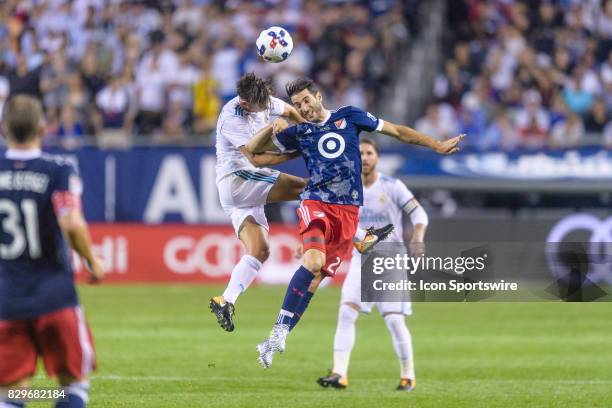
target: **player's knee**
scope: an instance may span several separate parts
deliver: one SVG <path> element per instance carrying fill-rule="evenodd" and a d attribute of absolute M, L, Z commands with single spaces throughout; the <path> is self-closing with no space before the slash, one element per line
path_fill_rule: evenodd
<path fill-rule="evenodd" d="M 325 264 L 325 253 L 319 250 L 309 249 L 304 255 L 304 267 L 310 271 L 315 277 L 319 277 Z"/>
<path fill-rule="evenodd" d="M 262 263 L 264 263 L 268 258 L 270 254 L 270 249 L 267 243 L 262 243 L 262 244 L 255 247 L 248 251 L 250 255 L 254 257 L 260 261 Z"/>

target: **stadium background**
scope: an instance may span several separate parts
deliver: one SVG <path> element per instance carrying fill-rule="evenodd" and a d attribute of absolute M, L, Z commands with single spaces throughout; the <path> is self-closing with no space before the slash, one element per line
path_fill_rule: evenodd
<path fill-rule="evenodd" d="M 284 97 L 283 84 L 299 75 L 310 75 L 322 86 L 328 107 L 355 104 L 391 121 L 409 124 L 439 139 L 467 132 L 466 145 L 457 156 L 445 158 L 380 137 L 383 150 L 380 170 L 404 179 L 431 216 L 428 240 L 470 240 L 545 241 L 560 222 L 571 226 L 561 238 L 611 243 L 612 152 L 612 0 L 519 1 L 515 0 L 243 1 L 232 0 L 136 1 L 77 0 L 28 1 L 10 0 L 0 4 L 0 105 L 14 93 L 30 93 L 43 99 L 49 126 L 45 147 L 74 159 L 85 181 L 84 206 L 98 252 L 110 266 L 109 283 L 191 282 L 215 285 L 225 281 L 241 250 L 219 205 L 214 180 L 214 128 L 219 108 L 234 95 L 234 85 L 242 73 L 252 71 L 271 79 L 276 95 Z M 477 352 L 466 347 L 469 340 L 486 348 L 493 342 L 500 356 L 522 339 L 520 334 L 550 328 L 529 346 L 533 357 L 521 354 L 510 370 L 522 364 L 542 393 L 520 381 L 514 387 L 526 387 L 536 401 L 548 406 L 547 392 L 572 401 L 577 386 L 592 393 L 591 405 L 605 405 L 601 396 L 611 380 L 607 371 L 593 364 L 610 360 L 610 352 L 599 348 L 611 335 L 596 328 L 609 311 L 599 308 L 563 310 L 520 305 L 518 314 L 537 316 L 532 320 L 511 320 L 504 328 L 495 323 L 516 313 L 508 306 L 470 309 L 482 328 L 443 317 L 453 309 L 421 304 L 414 321 L 417 358 L 434 387 L 428 389 L 452 399 L 475 384 L 469 382 L 449 387 L 450 374 L 435 371 L 440 360 L 421 361 L 419 352 L 437 352 L 427 344 L 438 344 L 469 380 L 476 377 L 479 365 L 468 366 L 447 351 L 459 344 L 459 353 Z M 118 389 L 114 372 L 142 378 L 152 372 L 162 379 L 169 374 L 159 365 L 132 371 L 125 367 L 153 356 L 191 378 L 207 378 L 208 372 L 186 365 L 191 355 L 168 359 L 160 350 L 179 345 L 196 357 L 209 358 L 207 352 L 192 349 L 180 336 L 192 336 L 209 345 L 221 360 L 229 351 L 209 344 L 216 328 L 193 329 L 210 322 L 198 312 L 207 296 L 219 288 L 110 287 L 83 289 L 84 300 L 100 338 L 102 372 L 100 379 L 108 407 Z M 267 207 L 272 226 L 272 255 L 259 279 L 261 284 L 287 282 L 297 262 L 292 254 L 298 243 L 294 228 L 296 202 Z M 253 42 L 261 28 L 279 24 L 292 32 L 295 47 L 289 60 L 281 64 L 265 64 L 256 59 Z M 556 376 L 555 368 L 535 374 L 530 364 L 550 348 L 549 363 L 567 348 L 574 347 L 587 359 L 557 380 L 564 390 L 539 380 Z M 314 322 L 330 336 L 314 351 L 329 352 L 338 292 L 328 291 L 313 312 Z M 258 296 L 279 298 L 281 289 L 261 287 L 245 298 L 244 308 L 272 313 L 277 303 L 257 303 Z M 245 311 L 238 318 L 253 345 L 267 323 Z M 109 319 L 107 315 L 121 316 L 123 301 L 141 313 L 142 323 L 151 322 L 168 337 L 156 338 L 138 319 Z M 496 384 L 487 384 L 470 403 L 484 406 L 497 395 Z M 572 339 L 573 331 L 553 325 L 560 313 L 586 336 Z M 608 254 L 597 280 L 612 283 L 612 268 Z M 364 322 L 372 346 L 385 333 Z M 389 376 L 373 362 L 356 373 Z M 150 346 L 139 351 L 133 329 L 134 322 Z M 303 165 L 294 160 L 282 169 L 303 174 Z M 456 336 L 443 339 L 436 323 L 455 331 Z M 563 383 L 588 377 L 588 369 L 599 381 Z M 566 335 L 567 344 L 557 344 L 554 332 Z M 139 387 L 125 387 L 135 401 Z M 312 377 L 322 366 L 304 368 Z M 363 404 L 378 403 L 360 394 Z M 248 380 L 261 374 L 247 370 Z M 147 298 L 167 300 L 154 305 Z M 289 363 L 279 369 L 289 375 Z M 174 323 L 177 331 L 164 332 Z M 511 398 L 498 405 L 517 403 Z M 207 390 L 218 398 L 220 390 Z M 374 388 L 385 389 L 380 380 Z"/>

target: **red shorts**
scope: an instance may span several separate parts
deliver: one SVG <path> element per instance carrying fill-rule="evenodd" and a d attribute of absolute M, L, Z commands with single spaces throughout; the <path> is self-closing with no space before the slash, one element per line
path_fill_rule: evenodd
<path fill-rule="evenodd" d="M 52 377 L 61 376 L 68 376 L 78 379 L 83 378 L 95 368 L 95 356 L 91 333 L 85 319 L 81 308 L 77 306 L 63 309 L 43 315 L 33 319 L 21 320 L 0 320 L 0 385 L 7 385 L 35 374 L 38 356 L 42 357 L 48 375 Z"/>
<path fill-rule="evenodd" d="M 342 261 L 350 257 L 359 219 L 359 207 L 350 205 L 333 204 L 312 200 L 303 200 L 297 210 L 299 221 L 299 229 L 302 239 L 304 252 L 309 249 L 317 249 L 326 253 L 326 264 L 322 271 L 329 276 L 333 276 Z"/>

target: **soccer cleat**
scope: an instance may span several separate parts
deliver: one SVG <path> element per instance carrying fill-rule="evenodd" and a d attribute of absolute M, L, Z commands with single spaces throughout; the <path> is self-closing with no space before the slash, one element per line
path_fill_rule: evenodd
<path fill-rule="evenodd" d="M 354 246 L 359 253 L 363 254 L 372 249 L 375 245 L 384 240 L 393 232 L 394 228 L 394 224 L 388 224 L 383 227 L 378 229 L 374 229 L 373 227 L 366 229 L 367 233 L 363 240 L 354 242 Z"/>
<path fill-rule="evenodd" d="M 234 305 L 231 303 L 224 300 L 223 296 L 217 296 L 210 299 L 209 305 L 211 312 L 215 314 L 217 319 L 218 324 L 225 330 L 229 332 L 234 331 L 234 324 L 233 320 L 234 316 Z"/>
<path fill-rule="evenodd" d="M 342 377 L 340 374 L 334 373 L 330 371 L 326 377 L 322 377 L 317 380 L 317 383 L 321 386 L 325 388 L 330 387 L 339 389 L 343 389 L 347 388 L 348 384 L 348 377 Z"/>
<path fill-rule="evenodd" d="M 289 332 L 289 326 L 285 324 L 275 324 L 272 329 L 269 338 L 257 346 L 257 350 L 259 353 L 259 362 L 264 368 L 268 368 L 271 366 L 274 355 L 277 352 L 283 353 L 285 350 L 285 346 L 286 338 Z"/>
<path fill-rule="evenodd" d="M 259 354 L 258 361 L 263 368 L 266 369 L 270 367 L 272 363 L 273 355 L 270 350 L 268 338 L 262 342 L 257 345 L 256 349 Z"/>
<path fill-rule="evenodd" d="M 399 391 L 403 391 L 408 392 L 413 391 L 416 385 L 416 380 L 414 379 L 402 378 L 399 384 L 396 389 Z"/>

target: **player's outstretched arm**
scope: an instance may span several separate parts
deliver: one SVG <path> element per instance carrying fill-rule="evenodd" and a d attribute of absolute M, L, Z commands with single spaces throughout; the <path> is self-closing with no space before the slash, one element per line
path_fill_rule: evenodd
<path fill-rule="evenodd" d="M 460 150 L 459 143 L 464 139 L 465 135 L 463 134 L 447 140 L 445 141 L 439 141 L 416 130 L 406 126 L 394 124 L 385 120 L 380 133 L 393 137 L 405 143 L 414 144 L 430 148 L 440 154 L 452 154 Z"/>
<path fill-rule="evenodd" d="M 99 282 L 104 276 L 104 269 L 102 261 L 93 255 L 90 237 L 86 222 L 80 209 L 73 208 L 63 212 L 58 219 L 59 225 L 68 243 L 85 261 L 91 275 L 91 282 Z"/>

